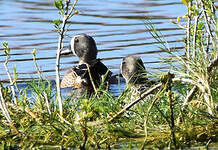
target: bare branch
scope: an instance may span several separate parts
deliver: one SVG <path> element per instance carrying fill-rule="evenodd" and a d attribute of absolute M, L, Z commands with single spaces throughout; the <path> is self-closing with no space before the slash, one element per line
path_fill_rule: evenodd
<path fill-rule="evenodd" d="M 62 22 L 62 26 L 60 32 L 58 43 L 58 46 L 56 54 L 57 58 L 56 59 L 56 84 L 57 94 L 57 98 L 59 105 L 59 109 L 61 118 L 63 118 L 63 114 L 62 101 L 61 97 L 60 82 L 60 74 L 59 70 L 60 64 L 60 54 L 62 47 L 63 40 L 65 31 L 65 27 L 67 22 L 70 17 L 69 14 L 72 14 L 72 12 L 78 0 L 75 1 L 71 8 L 70 12 L 68 12 L 70 1 L 71 0 L 65 0 L 65 11 Z"/>

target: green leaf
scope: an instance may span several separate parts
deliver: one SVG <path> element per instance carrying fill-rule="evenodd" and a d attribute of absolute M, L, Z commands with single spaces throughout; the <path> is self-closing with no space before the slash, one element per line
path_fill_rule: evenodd
<path fill-rule="evenodd" d="M 8 48 L 8 43 L 7 42 L 3 42 L 4 50 L 4 51 L 7 56 L 10 55 L 10 48 Z"/>
<path fill-rule="evenodd" d="M 184 4 L 184 5 L 188 6 L 188 2 L 191 0 L 181 0 Z"/>
<path fill-rule="evenodd" d="M 203 30 L 205 26 L 205 23 L 203 22 L 199 22 L 197 28 L 199 30 Z"/>
<path fill-rule="evenodd" d="M 63 4 L 62 0 L 55 0 L 54 3 L 55 7 L 59 10 L 63 10 L 64 5 Z"/>
<path fill-rule="evenodd" d="M 61 21 L 62 20 L 58 19 L 53 21 L 55 28 L 59 30 L 60 28 Z"/>
<path fill-rule="evenodd" d="M 14 77 L 14 82 L 16 82 L 18 77 L 17 70 L 16 71 L 16 66 L 13 67 Z"/>
<path fill-rule="evenodd" d="M 177 24 L 179 24 L 180 20 L 180 16 L 178 16 L 177 19 Z"/>
<path fill-rule="evenodd" d="M 4 48 L 8 48 L 8 42 L 3 42 L 3 44 Z"/>
<path fill-rule="evenodd" d="M 36 53 L 36 48 L 34 48 L 32 52 L 32 53 L 35 57 Z"/>

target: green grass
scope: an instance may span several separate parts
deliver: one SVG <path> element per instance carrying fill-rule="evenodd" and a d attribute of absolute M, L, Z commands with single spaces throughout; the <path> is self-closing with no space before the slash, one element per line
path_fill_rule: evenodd
<path fill-rule="evenodd" d="M 147 123 L 148 137 L 145 136 L 145 120 L 147 115 L 147 111 L 151 104 L 152 100 L 148 100 L 133 107 L 128 111 L 118 117 L 112 122 L 107 121 L 125 106 L 124 100 L 127 96 L 113 97 L 107 89 L 103 91 L 99 89 L 99 94 L 95 94 L 88 98 L 86 96 L 82 97 L 75 101 L 72 96 L 63 100 L 64 119 L 63 123 L 60 118 L 56 102 L 51 100 L 53 98 L 51 84 L 47 81 L 40 80 L 42 81 L 33 81 L 29 83 L 34 100 L 25 96 L 19 97 L 19 103 L 17 106 L 9 101 L 7 101 L 8 106 L 8 110 L 15 126 L 19 132 L 18 134 L 10 128 L 10 127 L 2 114 L 0 114 L 1 119 L 0 122 L 0 135 L 1 147 L 37 148 L 47 149 L 52 148 L 80 148 L 85 147 L 88 149 L 94 149 L 101 148 L 105 149 L 109 147 L 114 148 L 118 147 L 122 148 L 141 147 L 157 147 L 162 148 L 167 146 L 171 143 L 170 136 L 170 131 L 169 124 L 166 118 L 169 118 L 170 112 L 168 104 L 168 98 L 165 91 L 159 96 L 159 100 L 151 110 Z M 178 91 L 173 91 L 174 109 L 174 117 L 176 122 L 177 120 L 175 131 L 178 146 L 186 146 L 188 145 L 183 143 L 194 144 L 199 142 L 204 144 L 211 138 L 213 143 L 217 141 L 215 136 L 218 132 L 218 120 L 209 118 L 204 105 L 198 104 L 198 100 L 194 100 L 181 115 L 180 107 L 182 102 L 181 98 L 184 96 L 178 96 Z M 46 99 L 49 99 L 49 104 L 50 114 L 46 105 Z M 176 89 L 182 88 L 184 86 L 182 85 L 176 85 Z"/>

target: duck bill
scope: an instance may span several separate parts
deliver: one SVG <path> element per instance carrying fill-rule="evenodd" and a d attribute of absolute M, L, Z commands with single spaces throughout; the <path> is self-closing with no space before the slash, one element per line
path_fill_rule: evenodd
<path fill-rule="evenodd" d="M 61 51 L 60 55 L 66 55 L 73 54 L 71 49 L 65 49 L 61 50 Z"/>

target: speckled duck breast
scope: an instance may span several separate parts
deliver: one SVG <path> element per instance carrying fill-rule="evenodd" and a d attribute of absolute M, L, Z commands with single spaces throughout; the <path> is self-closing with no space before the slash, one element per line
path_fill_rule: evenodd
<path fill-rule="evenodd" d="M 71 87 L 80 88 L 85 88 L 89 90 L 93 90 L 93 86 L 91 82 L 91 78 L 92 79 L 96 87 L 98 87 L 101 82 L 103 78 L 101 77 L 105 76 L 104 78 L 106 81 L 109 80 L 112 74 L 112 72 L 99 60 L 101 59 L 97 59 L 96 63 L 93 64 L 88 66 L 87 64 L 83 64 L 75 66 L 68 70 L 68 71 L 63 78 L 61 82 L 61 88 Z M 90 70 L 90 74 L 89 72 Z M 90 76 L 91 73 L 91 77 Z"/>

